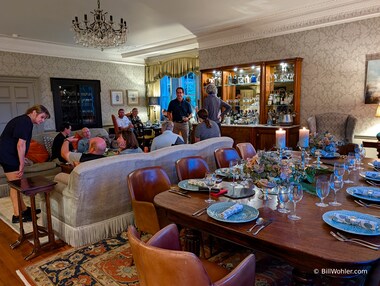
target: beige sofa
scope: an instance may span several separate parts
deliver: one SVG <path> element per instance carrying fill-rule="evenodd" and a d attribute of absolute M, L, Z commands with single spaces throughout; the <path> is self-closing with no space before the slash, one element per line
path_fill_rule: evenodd
<path fill-rule="evenodd" d="M 60 173 L 54 178 L 57 184 L 51 195 L 51 208 L 53 227 L 57 236 L 72 246 L 76 247 L 95 242 L 125 230 L 129 224 L 133 224 L 133 215 L 126 177 L 130 172 L 139 168 L 158 165 L 163 167 L 169 176 L 172 183 L 177 183 L 177 178 L 175 168 L 175 162 L 180 158 L 195 155 L 204 156 L 211 169 L 215 169 L 214 150 L 223 147 L 232 147 L 233 141 L 229 136 L 205 140 L 194 144 L 179 145 L 165 148 L 148 153 L 117 155 L 82 163 L 73 169 L 72 174 Z M 46 211 L 42 203 L 43 218 Z"/>
<path fill-rule="evenodd" d="M 29 166 L 25 167 L 24 177 L 30 177 L 39 175 L 47 177 L 53 179 L 55 175 L 61 172 L 61 169 L 59 165 L 59 161 L 49 161 L 47 162 L 39 163 L 35 163 Z M 0 165 L 0 197 L 4 197 L 9 195 L 9 189 L 3 168 Z M 44 139 L 49 138 L 51 142 L 59 132 L 51 131 L 42 133 L 33 135 L 32 139 L 35 140 L 46 147 Z M 108 133 L 105 129 L 101 128 L 90 128 L 91 134 L 92 137 L 99 136 L 103 136 L 108 137 Z M 77 132 L 82 132 L 79 130 L 77 131 L 72 131 L 72 136 Z"/>

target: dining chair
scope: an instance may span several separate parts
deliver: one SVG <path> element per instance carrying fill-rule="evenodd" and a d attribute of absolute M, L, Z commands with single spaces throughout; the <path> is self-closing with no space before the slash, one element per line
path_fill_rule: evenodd
<path fill-rule="evenodd" d="M 242 159 L 246 160 L 250 158 L 251 158 L 256 155 L 256 151 L 254 147 L 251 143 L 247 142 L 243 143 L 240 143 L 236 144 L 236 148 L 239 154 Z"/>
<path fill-rule="evenodd" d="M 225 286 L 254 285 L 256 263 L 254 254 L 248 255 L 235 269 L 230 272 L 226 269 L 218 265 L 207 260 L 202 260 L 192 253 L 181 250 L 178 230 L 176 224 L 170 224 L 158 232 L 146 243 L 140 240 L 139 234 L 133 226 L 129 226 L 128 231 L 128 237 L 137 271 L 140 285 L 154 285 L 161 286 L 172 285 L 191 286 L 196 285 L 200 286 L 207 285 L 221 285 Z"/>
<path fill-rule="evenodd" d="M 116 116 L 112 114 L 111 116 L 114 128 L 114 131 L 117 139 L 118 136 L 120 131 L 119 128 L 117 121 Z"/>
<path fill-rule="evenodd" d="M 180 159 L 176 161 L 175 165 L 178 179 L 180 181 L 189 179 L 200 178 L 204 178 L 207 171 L 208 172 L 209 172 L 209 168 L 207 162 L 200 156 L 188 156 L 190 157 L 185 157 Z"/>
<path fill-rule="evenodd" d="M 170 189 L 171 183 L 168 176 L 162 167 L 158 166 L 153 166 L 135 170 L 129 174 L 127 178 L 128 188 L 131 196 L 133 212 L 134 212 L 135 224 L 139 230 L 148 233 L 153 234 L 160 230 L 160 225 L 157 213 L 153 201 L 155 195 L 162 192 Z"/>
<path fill-rule="evenodd" d="M 237 150 L 231 147 L 229 148 L 219 148 L 214 151 L 214 155 L 216 162 L 218 168 L 228 168 L 229 166 L 229 162 L 233 160 L 240 160 L 241 158 L 238 153 Z"/>

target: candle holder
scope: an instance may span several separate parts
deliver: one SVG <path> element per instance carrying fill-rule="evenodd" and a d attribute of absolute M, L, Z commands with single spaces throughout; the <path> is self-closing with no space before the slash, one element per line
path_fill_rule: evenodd
<path fill-rule="evenodd" d="M 283 160 L 283 156 L 284 150 L 286 148 L 281 147 L 278 148 L 279 154 L 279 160 L 281 163 L 282 158 Z"/>
<path fill-rule="evenodd" d="M 301 151 L 301 160 L 302 168 L 305 169 L 306 165 L 306 158 L 305 160 L 306 156 L 306 148 L 304 147 L 300 147 Z"/>

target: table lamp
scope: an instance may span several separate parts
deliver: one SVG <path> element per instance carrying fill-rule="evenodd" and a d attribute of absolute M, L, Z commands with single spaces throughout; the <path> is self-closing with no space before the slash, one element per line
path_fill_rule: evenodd
<path fill-rule="evenodd" d="M 376 112 L 375 117 L 380 117 L 380 103 L 377 107 L 377 108 Z M 380 132 L 379 133 L 378 132 L 376 136 L 378 140 L 379 142 L 380 140 Z"/>
<path fill-rule="evenodd" d="M 160 103 L 160 97 L 148 97 L 148 105 L 151 106 L 152 106 L 154 115 L 154 121 L 157 120 L 156 112 L 157 110 L 157 106 L 159 109 Z"/>

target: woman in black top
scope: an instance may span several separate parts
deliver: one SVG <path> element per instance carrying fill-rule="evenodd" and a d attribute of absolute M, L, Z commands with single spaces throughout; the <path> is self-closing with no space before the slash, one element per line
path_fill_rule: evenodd
<path fill-rule="evenodd" d="M 27 154 L 32 136 L 33 124 L 40 124 L 50 117 L 49 111 L 43 105 L 35 105 L 28 109 L 25 114 L 16 117 L 9 121 L 5 127 L 0 137 L 0 165 L 3 167 L 5 175 L 8 181 L 20 179 L 23 176 L 25 164 L 25 155 Z M 12 201 L 14 212 L 12 219 L 12 223 L 16 223 L 19 222 L 19 212 L 17 200 L 17 190 L 10 188 L 10 196 Z M 21 204 L 23 213 L 23 221 L 31 221 L 31 209 L 26 207 L 25 203 L 21 200 Z"/>

